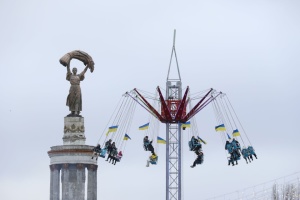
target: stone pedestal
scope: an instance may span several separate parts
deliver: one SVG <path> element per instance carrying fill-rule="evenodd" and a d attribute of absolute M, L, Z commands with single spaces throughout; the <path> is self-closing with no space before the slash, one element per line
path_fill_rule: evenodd
<path fill-rule="evenodd" d="M 64 120 L 64 129 L 63 144 L 66 145 L 84 145 L 85 143 L 86 138 L 84 133 L 85 131 L 84 122 L 84 118 L 82 117 L 65 117 Z"/>
<path fill-rule="evenodd" d="M 60 195 L 62 200 L 85 200 L 85 195 L 87 191 L 87 200 L 97 200 L 97 162 L 95 158 L 91 160 L 93 146 L 85 145 L 84 122 L 84 117 L 65 117 L 64 122 L 64 128 L 63 145 L 52 146 L 48 154 L 50 158 L 50 200 L 60 200 Z M 87 189 L 85 186 L 87 180 Z"/>

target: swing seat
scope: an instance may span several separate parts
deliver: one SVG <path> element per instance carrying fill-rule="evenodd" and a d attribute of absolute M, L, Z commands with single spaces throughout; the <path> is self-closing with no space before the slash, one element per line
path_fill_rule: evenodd
<path fill-rule="evenodd" d="M 248 149 L 250 155 L 254 155 L 255 154 L 254 150 L 252 146 L 249 146 Z"/>
<path fill-rule="evenodd" d="M 242 154 L 244 159 L 246 159 L 249 155 L 249 153 L 247 149 L 242 149 Z"/>
<path fill-rule="evenodd" d="M 150 163 L 154 165 L 156 165 L 158 161 L 158 156 L 154 159 L 150 159 Z"/>
<path fill-rule="evenodd" d="M 149 162 L 153 165 L 156 165 L 158 163 L 155 161 L 151 161 Z"/>
<path fill-rule="evenodd" d="M 105 147 L 103 150 L 102 148 L 100 155 L 99 156 L 103 158 L 105 158 L 107 151 L 107 149 Z"/>
<path fill-rule="evenodd" d="M 188 144 L 191 152 L 192 151 L 197 147 L 200 146 L 201 148 L 201 144 L 199 143 L 195 144 L 191 141 L 188 142 Z"/>
<path fill-rule="evenodd" d="M 190 140 L 188 143 L 190 150 L 191 152 L 193 148 L 192 142 Z"/>
<path fill-rule="evenodd" d="M 231 143 L 228 143 L 227 145 L 226 143 L 225 150 L 227 150 L 230 155 L 232 153 L 234 149 Z"/>

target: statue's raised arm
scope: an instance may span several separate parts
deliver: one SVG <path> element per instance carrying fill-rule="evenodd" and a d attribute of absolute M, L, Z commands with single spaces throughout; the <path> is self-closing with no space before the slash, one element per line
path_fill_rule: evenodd
<path fill-rule="evenodd" d="M 94 63 L 91 57 L 86 53 L 82 51 L 76 50 L 66 54 L 60 59 L 60 63 L 67 68 L 67 73 L 66 78 L 70 83 L 71 84 L 68 97 L 67 98 L 66 104 L 71 112 L 68 116 L 79 116 L 81 110 L 82 112 L 82 98 L 81 94 L 80 81 L 84 80 L 85 76 L 84 76 L 88 68 L 89 68 L 92 73 L 94 70 Z M 85 68 L 80 74 L 77 74 L 77 69 L 75 66 L 72 70 L 71 74 L 70 67 L 70 62 L 73 58 L 77 59 L 83 62 L 86 67 Z"/>

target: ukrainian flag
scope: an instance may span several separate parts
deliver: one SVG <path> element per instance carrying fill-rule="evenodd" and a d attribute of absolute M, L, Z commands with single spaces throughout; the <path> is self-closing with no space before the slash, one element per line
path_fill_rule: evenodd
<path fill-rule="evenodd" d="M 164 144 L 166 144 L 166 141 L 163 139 L 157 136 L 157 143 Z"/>
<path fill-rule="evenodd" d="M 191 126 L 191 124 L 189 120 L 188 122 L 182 123 L 181 126 L 183 128 L 190 128 Z"/>
<path fill-rule="evenodd" d="M 128 136 L 130 135 L 125 134 L 124 139 L 125 140 L 132 139 Z"/>
<path fill-rule="evenodd" d="M 225 131 L 226 129 L 224 125 L 225 124 L 221 124 L 221 125 L 215 127 L 215 130 L 218 131 Z"/>
<path fill-rule="evenodd" d="M 145 124 L 139 127 L 139 130 L 145 130 L 149 128 L 149 123 L 148 123 L 146 124 Z"/>
<path fill-rule="evenodd" d="M 207 144 L 205 141 L 198 136 L 197 136 L 199 141 L 205 144 Z"/>
<path fill-rule="evenodd" d="M 110 132 L 116 132 L 118 128 L 118 125 L 114 126 L 109 127 L 108 132 L 107 131 L 106 135 L 107 137 Z"/>
<path fill-rule="evenodd" d="M 236 130 L 234 130 L 232 134 L 234 138 L 235 137 L 240 136 L 240 134 L 237 128 Z"/>

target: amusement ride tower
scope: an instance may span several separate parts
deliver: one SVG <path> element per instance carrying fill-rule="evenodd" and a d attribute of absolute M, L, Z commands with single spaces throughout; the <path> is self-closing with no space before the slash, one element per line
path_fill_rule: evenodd
<path fill-rule="evenodd" d="M 148 111 L 153 115 L 161 122 L 166 124 L 166 200 L 182 200 L 182 162 L 181 158 L 182 154 L 182 144 L 181 125 L 185 123 L 194 116 L 207 105 L 216 97 L 209 94 L 212 94 L 213 89 L 210 89 L 204 96 L 200 98 L 199 102 L 188 112 L 186 108 L 189 102 L 188 94 L 189 92 L 189 87 L 187 87 L 186 91 L 182 94 L 182 85 L 180 73 L 177 58 L 175 47 L 175 43 L 176 29 L 174 32 L 173 44 L 170 62 L 168 72 L 166 84 L 166 94 L 165 99 L 163 96 L 159 87 L 157 89 L 159 96 L 159 100 L 161 104 L 161 110 L 157 111 L 138 91 L 137 89 L 134 89 L 135 93 L 147 108 Z M 178 76 L 177 78 L 170 78 L 170 71 L 173 55 L 175 57 Z"/>

